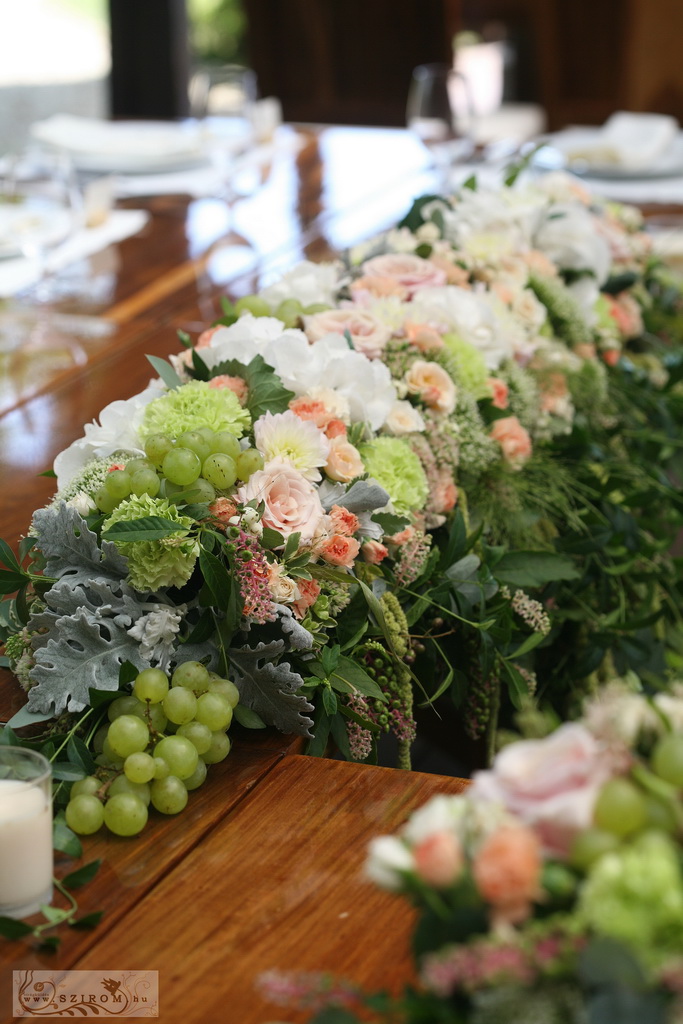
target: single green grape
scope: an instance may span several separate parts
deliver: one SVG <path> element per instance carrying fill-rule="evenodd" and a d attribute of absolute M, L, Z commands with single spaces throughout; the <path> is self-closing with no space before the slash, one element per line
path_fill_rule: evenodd
<path fill-rule="evenodd" d="M 70 792 L 70 799 L 73 799 L 77 796 L 82 794 L 93 795 L 100 789 L 102 782 L 94 776 L 89 776 L 76 781 L 72 784 Z"/>
<path fill-rule="evenodd" d="M 187 503 L 204 503 L 209 504 L 215 500 L 216 496 L 215 488 L 206 480 L 202 477 L 200 477 L 183 490 L 183 501 Z"/>
<path fill-rule="evenodd" d="M 236 461 L 237 474 L 240 480 L 247 481 L 254 472 L 263 469 L 264 463 L 264 459 L 261 453 L 255 448 L 246 448 L 238 457 Z"/>
<path fill-rule="evenodd" d="M 75 832 L 80 835 L 91 835 L 98 831 L 104 822 L 104 806 L 101 801 L 91 793 L 81 793 L 71 799 L 66 808 L 65 815 L 67 825 Z"/>
<path fill-rule="evenodd" d="M 107 715 L 110 722 L 113 722 L 117 718 L 125 714 L 133 714 L 142 708 L 144 711 L 144 706 L 138 698 L 132 694 L 122 696 L 115 699 L 109 704 L 107 711 Z"/>
<path fill-rule="evenodd" d="M 291 298 L 281 302 L 275 311 L 274 315 L 284 323 L 285 327 L 292 328 L 298 324 L 299 318 L 303 310 L 303 306 L 299 300 Z"/>
<path fill-rule="evenodd" d="M 209 673 L 205 666 L 200 662 L 196 661 L 187 661 L 177 666 L 172 675 L 171 682 L 172 687 L 182 686 L 197 693 L 201 693 L 208 690 L 209 682 Z"/>
<path fill-rule="evenodd" d="M 173 447 L 173 441 L 168 435 L 162 434 L 153 434 L 148 437 L 144 444 L 144 449 L 147 456 L 151 463 L 157 468 L 161 468 L 164 458 Z"/>
<path fill-rule="evenodd" d="M 617 777 L 607 781 L 600 790 L 594 808 L 594 822 L 597 828 L 610 832 L 620 837 L 624 837 L 641 829 L 646 824 L 646 809 L 643 793 L 627 778 Z"/>
<path fill-rule="evenodd" d="M 271 316 L 271 311 L 270 304 L 264 299 L 258 295 L 252 294 L 238 299 L 234 304 L 234 308 L 238 315 L 244 312 L 248 312 L 257 317 Z"/>
<path fill-rule="evenodd" d="M 195 717 L 197 721 L 209 727 L 212 732 L 226 730 L 232 721 L 233 713 L 232 706 L 226 697 L 219 693 L 213 692 L 208 692 L 200 695 L 197 701 Z"/>
<path fill-rule="evenodd" d="M 143 752 L 135 752 L 127 757 L 124 762 L 124 770 L 126 778 L 132 783 L 137 784 L 142 784 L 150 782 L 155 776 L 155 760 L 150 754 Z"/>
<path fill-rule="evenodd" d="M 148 812 L 147 807 L 140 797 L 131 792 L 121 792 L 109 797 L 104 807 L 104 822 L 109 831 L 120 836 L 132 836 L 138 834 L 144 827 L 148 819 Z"/>
<path fill-rule="evenodd" d="M 239 702 L 240 694 L 238 688 L 231 680 L 220 677 L 214 673 L 210 673 L 210 678 L 208 688 L 209 692 L 214 692 L 222 694 L 229 702 L 233 710 Z"/>
<path fill-rule="evenodd" d="M 111 767 L 121 768 L 123 765 L 124 758 L 117 755 L 111 747 L 108 737 L 104 741 L 101 756 L 102 760 L 97 759 L 97 763 L 107 765 Z"/>
<path fill-rule="evenodd" d="M 136 783 L 132 781 L 124 774 L 116 777 L 109 786 L 107 792 L 107 797 L 109 798 L 120 793 L 131 793 L 139 797 L 147 807 L 150 800 L 150 791 L 149 786 L 145 783 Z M 124 772 L 125 770 L 125 761 L 124 763 Z"/>
<path fill-rule="evenodd" d="M 235 461 L 241 452 L 240 442 L 237 437 L 228 430 L 216 432 L 210 442 L 211 453 L 222 454 L 228 455 Z"/>
<path fill-rule="evenodd" d="M 183 781 L 185 787 L 188 791 L 192 791 L 200 787 L 204 782 L 206 778 L 208 770 L 205 762 L 200 758 L 196 768 L 192 775 Z"/>
<path fill-rule="evenodd" d="M 147 705 L 146 703 L 138 709 L 134 709 L 131 713 L 137 717 L 141 718 L 149 727 L 159 733 L 163 733 L 167 730 L 168 720 L 164 712 L 162 703 Z"/>
<path fill-rule="evenodd" d="M 149 701 L 152 705 L 161 702 L 169 689 L 169 680 L 165 673 L 159 668 L 149 668 L 141 671 L 136 678 L 133 685 L 133 695 L 140 701 Z"/>
<path fill-rule="evenodd" d="M 200 475 L 202 467 L 201 461 L 194 451 L 186 448 L 177 447 L 168 452 L 162 463 L 162 471 L 164 475 L 171 483 L 185 487 L 193 483 Z"/>
<path fill-rule="evenodd" d="M 614 833 L 595 828 L 590 828 L 576 834 L 572 842 L 569 855 L 570 864 L 581 871 L 585 871 L 601 856 L 618 848 L 620 844 L 619 838 Z"/>
<path fill-rule="evenodd" d="M 156 471 L 152 468 L 150 469 L 142 469 L 136 472 L 131 475 L 131 492 L 138 496 L 145 494 L 155 498 L 159 493 L 161 486 L 161 481 Z"/>
<path fill-rule="evenodd" d="M 199 755 L 193 744 L 186 737 L 175 735 L 165 737 L 157 743 L 153 756 L 162 758 L 168 764 L 171 774 L 176 776 L 181 780 L 190 776 L 196 768 Z"/>
<path fill-rule="evenodd" d="M 213 732 L 211 745 L 208 751 L 201 755 L 202 759 L 207 765 L 222 762 L 228 755 L 231 748 L 230 740 L 226 733 L 220 732 Z"/>
<path fill-rule="evenodd" d="M 120 501 L 118 498 L 114 498 L 108 490 L 104 486 L 95 491 L 94 499 L 98 509 L 105 514 L 109 514 L 116 508 Z"/>
<path fill-rule="evenodd" d="M 207 442 L 211 442 L 215 436 L 215 431 L 211 428 L 207 426 L 197 427 L 196 432 L 200 434 Z"/>
<path fill-rule="evenodd" d="M 182 433 L 176 440 L 177 445 L 181 448 L 192 450 L 197 455 L 202 463 L 212 451 L 208 440 L 198 431 L 193 430 Z"/>
<path fill-rule="evenodd" d="M 139 751 L 145 750 L 149 742 L 149 730 L 145 722 L 135 715 L 123 714 L 110 723 L 107 741 L 114 754 L 118 757 L 124 759 L 130 754 Z"/>
<path fill-rule="evenodd" d="M 179 725 L 191 722 L 194 718 L 197 707 L 197 698 L 191 690 L 181 686 L 174 686 L 165 696 L 163 702 L 163 710 L 169 721 Z"/>
<path fill-rule="evenodd" d="M 143 457 L 137 457 L 127 461 L 125 468 L 132 476 L 136 473 L 142 470 L 155 470 L 155 466 L 150 459 Z"/>
<path fill-rule="evenodd" d="M 154 765 L 154 779 L 157 780 L 167 778 L 170 774 L 170 769 L 166 761 L 165 761 L 160 757 L 153 757 Z"/>
<path fill-rule="evenodd" d="M 202 467 L 202 476 L 214 487 L 220 491 L 225 491 L 233 486 L 237 478 L 237 472 L 235 460 L 226 454 L 215 453 L 208 456 Z"/>
<path fill-rule="evenodd" d="M 646 812 L 646 827 L 674 834 L 677 832 L 678 828 L 677 816 L 673 806 L 669 803 L 653 794 L 647 794 L 645 798 Z"/>
<path fill-rule="evenodd" d="M 200 755 L 206 752 L 211 747 L 212 735 L 211 730 L 205 725 L 197 721 L 191 721 L 186 724 L 181 725 L 178 729 L 176 735 L 185 737 L 194 745 Z"/>
<path fill-rule="evenodd" d="M 131 474 L 125 469 L 119 469 L 110 471 L 104 481 L 104 488 L 116 499 L 121 500 L 129 496 L 131 492 Z"/>
<path fill-rule="evenodd" d="M 683 787 L 683 735 L 676 733 L 669 733 L 659 739 L 652 753 L 652 768 L 659 777 L 671 783 L 678 788 Z"/>
<path fill-rule="evenodd" d="M 186 787 L 180 779 L 174 775 L 170 775 L 163 779 L 156 779 L 151 785 L 151 803 L 161 813 L 169 815 L 181 812 L 187 804 L 188 798 L 188 792 Z M 191 773 L 186 778 L 190 778 Z"/>

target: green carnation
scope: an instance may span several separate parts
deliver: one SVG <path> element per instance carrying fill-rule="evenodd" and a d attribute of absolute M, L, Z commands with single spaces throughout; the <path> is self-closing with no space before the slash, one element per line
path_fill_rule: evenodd
<path fill-rule="evenodd" d="M 405 442 L 398 438 L 383 436 L 361 447 L 360 452 L 366 470 L 388 493 L 397 512 L 404 514 L 422 509 L 425 505 L 429 493 L 428 482 L 419 459 Z"/>
<path fill-rule="evenodd" d="M 140 433 L 143 439 L 159 432 L 174 438 L 186 431 L 207 427 L 217 432 L 228 431 L 239 438 L 250 428 L 251 420 L 249 412 L 241 407 L 235 394 L 229 388 L 212 388 L 206 381 L 192 381 L 153 401 L 146 406 Z"/>
<path fill-rule="evenodd" d="M 167 500 L 143 496 L 133 496 L 121 502 L 108 518 L 107 528 L 121 521 L 132 521 L 149 516 L 159 516 L 178 524 L 178 531 L 166 537 L 151 541 L 115 542 L 120 552 L 128 558 L 129 578 L 133 587 L 140 591 L 154 591 L 162 587 L 178 587 L 187 582 L 192 574 L 200 549 L 198 540 L 187 533 L 194 524 L 192 519 L 179 513 L 176 507 Z"/>
<path fill-rule="evenodd" d="M 490 389 L 487 384 L 489 373 L 483 355 L 473 346 L 455 333 L 449 333 L 443 336 L 444 349 L 450 357 L 449 364 L 455 368 L 455 382 L 478 399 L 490 396 Z"/>
<path fill-rule="evenodd" d="M 676 848 L 663 833 L 651 833 L 600 858 L 592 868 L 582 888 L 578 908 L 579 919 L 598 933 L 623 941 L 647 962 L 653 965 L 683 948 L 683 879 Z"/>

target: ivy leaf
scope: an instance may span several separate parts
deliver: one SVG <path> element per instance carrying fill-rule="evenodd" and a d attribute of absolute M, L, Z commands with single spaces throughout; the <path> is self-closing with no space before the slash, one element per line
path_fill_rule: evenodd
<path fill-rule="evenodd" d="M 33 928 L 22 921 L 0 916 L 0 935 L 8 939 L 17 939 L 32 934 Z"/>
<path fill-rule="evenodd" d="M 77 888 L 91 881 L 97 873 L 101 864 L 101 860 L 97 859 L 90 862 L 63 878 L 62 883 L 66 888 L 70 889 Z"/>
<path fill-rule="evenodd" d="M 82 917 L 69 921 L 69 926 L 78 929 L 87 929 L 94 928 L 100 921 L 103 915 L 103 911 L 95 911 L 82 916 Z"/>
<path fill-rule="evenodd" d="M 276 640 L 269 643 L 259 642 L 255 649 L 247 645 L 241 648 L 231 648 L 229 654 L 234 680 L 240 691 L 240 702 L 253 710 L 268 724 L 273 724 L 280 732 L 311 736 L 313 721 L 306 716 L 315 709 L 303 695 L 297 693 L 303 682 L 301 676 L 294 672 L 288 662 L 274 663 L 285 650 L 284 640 Z"/>

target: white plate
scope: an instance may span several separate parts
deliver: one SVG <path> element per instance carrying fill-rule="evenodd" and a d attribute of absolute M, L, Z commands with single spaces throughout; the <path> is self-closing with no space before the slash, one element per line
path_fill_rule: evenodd
<path fill-rule="evenodd" d="M 38 196 L 19 203 L 0 203 L 0 258 L 5 259 L 21 256 L 34 249 L 40 250 L 53 247 L 66 239 L 70 233 L 73 223 L 72 212 Z"/>
<path fill-rule="evenodd" d="M 533 162 L 534 166 L 543 170 L 569 170 L 578 175 L 599 179 L 612 180 L 639 180 L 683 176 L 683 132 L 679 133 L 669 148 L 649 166 L 642 168 L 634 168 L 611 164 L 594 164 L 584 159 L 571 160 L 567 151 L 574 147 L 577 136 L 577 129 L 567 129 L 544 137 L 547 144 L 534 155 Z M 593 140 L 598 143 L 602 129 L 598 127 L 592 128 L 581 128 L 581 139 L 590 144 Z"/>
<path fill-rule="evenodd" d="M 167 122 L 110 122 L 59 115 L 46 121 L 35 124 L 31 129 L 33 137 L 44 143 L 67 151 L 76 169 L 93 172 L 142 174 L 177 171 L 199 166 L 206 163 L 199 126 L 194 122 L 179 123 Z"/>

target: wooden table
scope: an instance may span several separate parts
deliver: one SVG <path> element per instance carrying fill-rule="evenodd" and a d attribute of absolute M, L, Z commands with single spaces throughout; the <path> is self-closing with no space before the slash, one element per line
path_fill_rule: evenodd
<path fill-rule="evenodd" d="M 9 1020 L 12 969 L 150 970 L 159 971 L 161 1019 L 166 1022 L 218 1021 L 250 1024 L 284 1016 L 294 1022 L 305 1018 L 261 1002 L 253 985 L 258 974 L 270 968 L 332 971 L 372 987 L 403 982 L 409 971 L 408 939 L 412 918 L 405 902 L 362 882 L 360 872 L 369 838 L 395 829 L 414 808 L 438 791 L 458 792 L 459 780 L 300 757 L 300 742 L 271 731 L 256 734 L 235 729 L 232 755 L 216 767 L 179 818 L 154 818 L 138 840 L 93 837 L 84 841 L 85 859 L 103 858 L 97 879 L 79 893 L 82 911 L 104 909 L 106 918 L 94 932 L 67 931 L 58 955 L 37 954 L 24 943 L 0 941 L 0 1019 Z M 144 353 L 165 356 L 178 349 L 177 328 L 197 333 L 220 313 L 219 296 L 249 294 L 301 258 L 325 258 L 398 220 L 413 198 L 433 187 L 423 148 L 404 131 L 366 129 L 290 129 L 286 135 L 297 142 L 275 160 L 258 192 L 227 207 L 221 200 L 163 196 L 123 204 L 148 210 L 152 217 L 142 233 L 115 246 L 94 260 L 114 273 L 111 297 L 97 305 L 84 296 L 63 309 L 104 317 L 114 328 L 108 337 L 94 342 L 52 330 L 33 332 L 19 350 L 0 357 L 0 535 L 14 545 L 29 525 L 31 512 L 53 494 L 53 481 L 38 476 L 109 402 L 141 391 L 152 374 Z M 5 720 L 24 700 L 16 682 L 5 673 L 0 680 L 0 720 Z M 62 875 L 74 867 L 62 857 L 57 868 Z"/>

